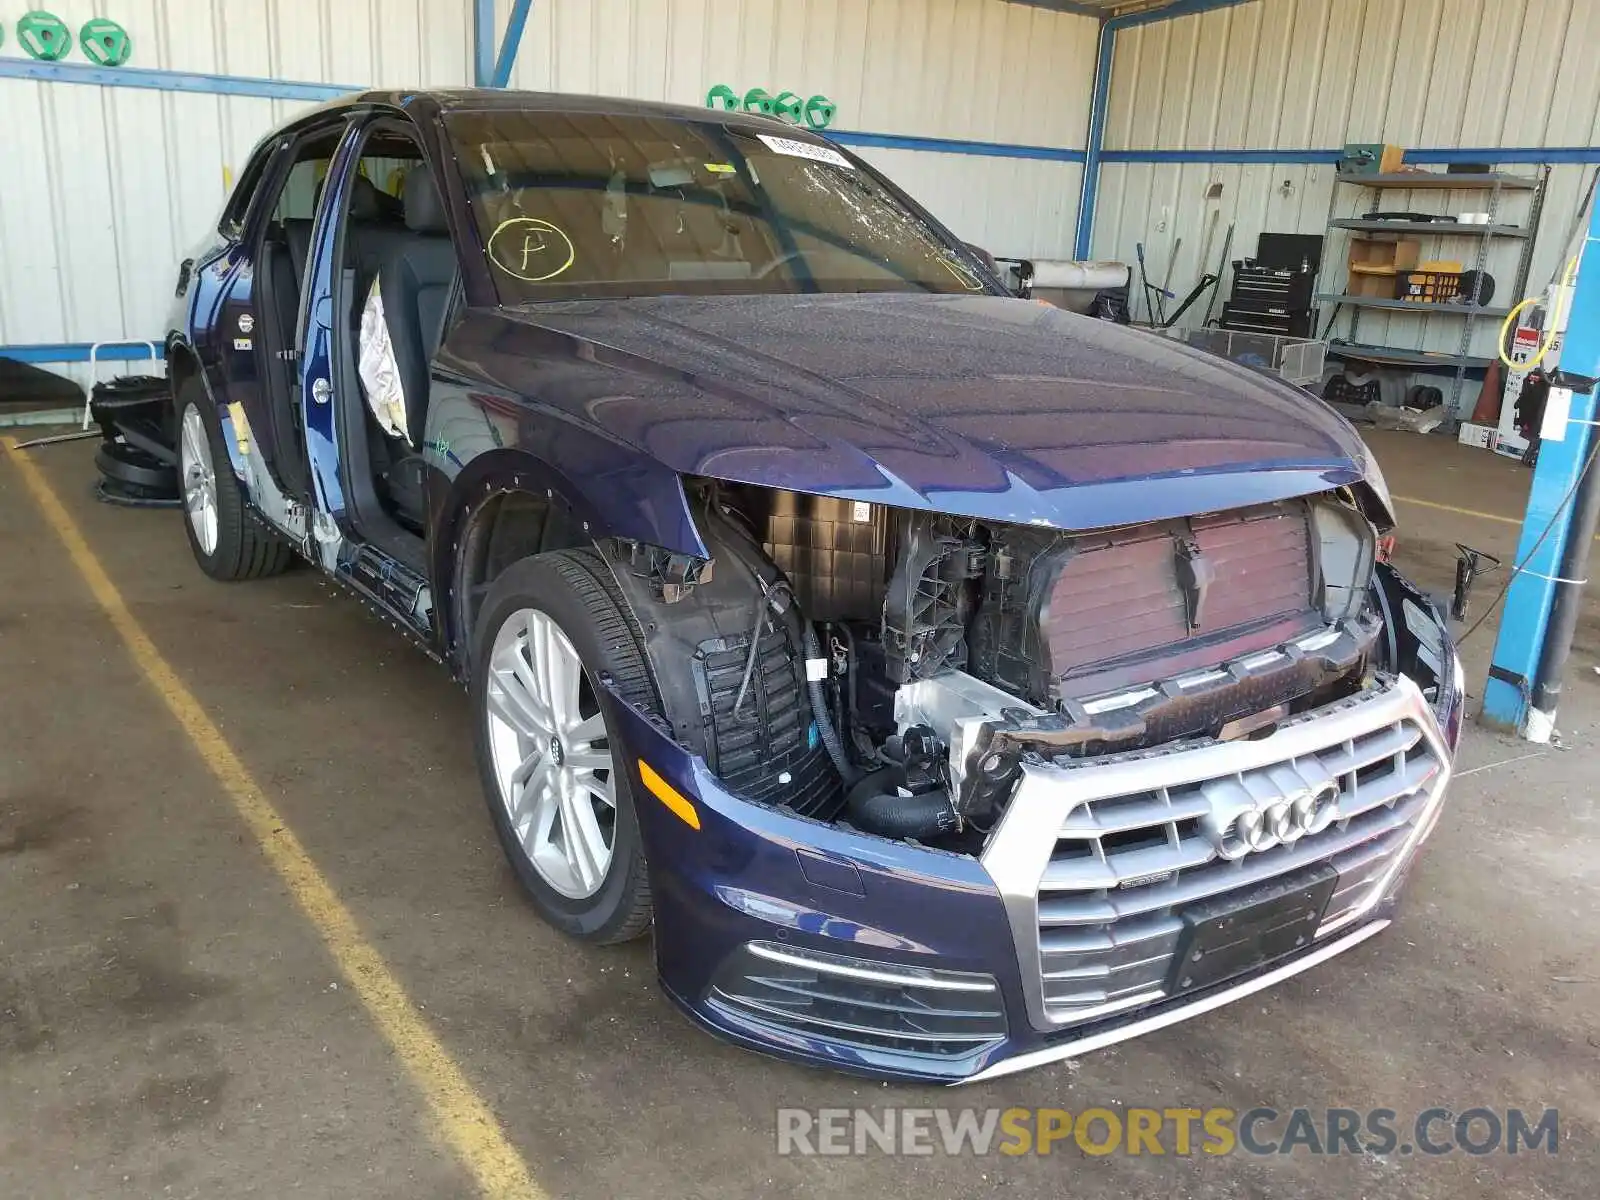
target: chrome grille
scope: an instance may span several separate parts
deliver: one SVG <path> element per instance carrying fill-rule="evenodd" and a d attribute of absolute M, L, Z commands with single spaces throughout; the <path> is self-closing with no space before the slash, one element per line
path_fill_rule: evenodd
<path fill-rule="evenodd" d="M 1378 902 L 1439 800 L 1449 771 L 1449 757 L 1427 702 L 1408 680 L 1399 679 L 1293 720 L 1262 740 L 1216 743 L 1053 764 L 1030 764 L 983 859 L 1002 891 L 1024 964 L 1023 979 L 1039 981 L 1029 1009 L 1041 1029 L 1089 1019 L 1162 998 L 1183 927 L 1182 906 L 1236 891 L 1315 864 L 1331 863 L 1340 876 L 1316 937 L 1356 920 Z M 1266 803 L 1331 781 L 1339 787 L 1332 818 L 1325 827 L 1291 842 L 1231 859 L 1223 857 L 1205 831 L 1205 820 L 1244 803 Z"/>

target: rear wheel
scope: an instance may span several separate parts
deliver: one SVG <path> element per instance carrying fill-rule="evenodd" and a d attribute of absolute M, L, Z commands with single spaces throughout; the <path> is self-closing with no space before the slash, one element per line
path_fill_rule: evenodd
<path fill-rule="evenodd" d="M 615 736 L 609 698 L 598 682 L 606 674 L 630 702 L 653 708 L 656 693 L 636 627 L 603 560 L 591 551 L 563 551 L 522 560 L 506 570 L 491 587 L 475 632 L 471 691 L 480 775 L 497 834 L 519 880 L 543 917 L 571 936 L 600 943 L 622 942 L 646 930 L 652 913 L 646 865 L 621 744 Z"/>
<path fill-rule="evenodd" d="M 232 471 L 216 410 L 197 383 L 191 382 L 179 388 L 178 473 L 186 519 L 185 528 L 196 561 L 209 577 L 226 581 L 252 579 L 281 572 L 292 562 L 293 549 L 246 511 L 242 491 Z"/>

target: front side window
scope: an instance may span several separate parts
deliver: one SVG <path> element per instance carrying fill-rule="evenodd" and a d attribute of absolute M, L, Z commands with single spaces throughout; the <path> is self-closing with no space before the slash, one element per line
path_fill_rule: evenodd
<path fill-rule="evenodd" d="M 465 112 L 445 118 L 492 279 L 503 304 L 587 297 L 804 292 L 987 292 L 993 288 L 965 248 L 953 242 L 861 165 L 817 140 L 762 128 L 661 117 L 547 112 Z"/>

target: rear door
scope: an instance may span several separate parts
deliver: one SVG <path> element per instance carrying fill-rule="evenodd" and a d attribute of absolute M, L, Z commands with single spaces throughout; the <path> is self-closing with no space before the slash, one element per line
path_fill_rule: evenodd
<path fill-rule="evenodd" d="M 219 252 L 200 261 L 189 289 L 195 296 L 197 337 L 195 343 L 214 396 L 224 408 L 224 428 L 233 431 L 235 453 L 257 453 L 276 479 L 278 470 L 275 437 L 263 391 L 263 374 L 257 350 L 261 289 L 258 282 L 260 243 L 268 223 L 284 158 L 293 139 L 285 136 L 260 149 L 246 171 L 242 187 L 254 185 L 250 195 L 236 194 L 224 219 L 223 232 L 226 239 Z M 230 414 L 241 411 L 250 432 L 247 436 Z"/>
<path fill-rule="evenodd" d="M 249 441 L 238 449 L 258 455 L 284 495 L 309 500 L 311 490 L 299 396 L 306 311 L 306 290 L 316 206 L 323 179 L 347 121 L 340 120 L 286 133 L 278 139 L 234 248 L 223 266 L 228 278 L 213 331 L 213 345 L 228 405 L 238 404 L 248 423 Z"/>

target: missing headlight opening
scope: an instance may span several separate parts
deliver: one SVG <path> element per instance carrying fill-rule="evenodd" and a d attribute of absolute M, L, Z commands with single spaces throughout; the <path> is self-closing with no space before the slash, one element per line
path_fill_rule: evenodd
<path fill-rule="evenodd" d="M 723 482 L 689 480 L 695 518 L 714 565 L 687 587 L 662 582 L 657 557 L 633 547 L 612 557 L 620 581 L 647 629 L 666 716 L 678 741 L 703 757 L 722 783 L 743 797 L 856 830 L 976 856 L 1008 806 L 1027 765 L 1067 766 L 1114 755 L 1266 737 L 1298 715 L 1371 690 L 1392 672 L 1412 673 L 1425 691 L 1439 683 L 1427 641 L 1403 623 L 1421 599 L 1378 561 L 1378 533 L 1346 493 L 1335 492 L 1219 513 L 1083 533 L 1068 533 Z"/>

